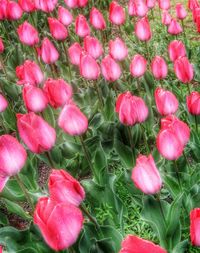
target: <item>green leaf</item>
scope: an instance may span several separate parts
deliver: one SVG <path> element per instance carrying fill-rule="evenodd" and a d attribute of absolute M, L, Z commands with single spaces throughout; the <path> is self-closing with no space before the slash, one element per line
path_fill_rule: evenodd
<path fill-rule="evenodd" d="M 54 114 L 52 108 L 50 106 L 46 106 L 48 107 L 43 111 L 43 117 L 54 129 L 56 125 Z"/>
<path fill-rule="evenodd" d="M 115 138 L 114 143 L 114 147 L 116 151 L 124 165 L 125 166 L 128 168 L 132 168 L 134 164 L 133 154 L 131 148 L 124 144 L 122 142 Z"/>
<path fill-rule="evenodd" d="M 177 244 L 175 248 L 173 249 L 172 253 L 186 253 L 186 249 L 188 249 L 188 243 L 189 245 L 188 240 L 185 240 Z"/>

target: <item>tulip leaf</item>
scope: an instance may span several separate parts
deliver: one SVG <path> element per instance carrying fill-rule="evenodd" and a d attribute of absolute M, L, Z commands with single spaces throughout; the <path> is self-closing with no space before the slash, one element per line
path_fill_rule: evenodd
<path fill-rule="evenodd" d="M 50 106 L 46 106 L 48 107 L 43 111 L 43 117 L 54 129 L 56 125 L 54 114 L 52 108 Z"/>

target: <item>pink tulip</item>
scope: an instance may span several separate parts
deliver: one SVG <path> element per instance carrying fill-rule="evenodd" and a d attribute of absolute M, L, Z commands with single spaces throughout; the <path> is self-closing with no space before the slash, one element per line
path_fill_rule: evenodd
<path fill-rule="evenodd" d="M 32 12 L 36 10 L 35 2 L 32 0 L 18 0 L 19 3 L 21 8 L 22 8 L 23 11 L 28 13 Z"/>
<path fill-rule="evenodd" d="M 193 209 L 190 213 L 190 236 L 192 245 L 195 246 L 200 247 L 200 208 L 197 208 Z"/>
<path fill-rule="evenodd" d="M 161 88 L 157 88 L 155 91 L 154 95 L 157 109 L 159 113 L 163 116 L 170 115 L 168 114 L 173 114 L 177 111 L 179 103 L 176 97 L 172 92 L 165 90 Z"/>
<path fill-rule="evenodd" d="M 137 15 L 136 11 L 136 7 L 135 0 L 129 0 L 128 5 L 128 14 L 131 16 L 136 16 Z"/>
<path fill-rule="evenodd" d="M 87 5 L 88 1 L 89 0 L 78 0 L 78 6 L 79 8 L 84 7 Z"/>
<path fill-rule="evenodd" d="M 82 54 L 80 60 L 80 75 L 84 77 L 85 79 L 90 80 L 95 80 L 99 78 L 100 74 L 100 68 L 98 64 L 94 58 L 91 55 L 87 54 Z"/>
<path fill-rule="evenodd" d="M 53 249 L 57 251 L 63 250 L 68 248 L 75 243 L 78 237 L 83 225 L 83 216 L 81 212 L 78 208 L 73 205 L 66 203 L 58 203 L 47 197 L 43 197 L 39 199 L 34 212 L 34 222 L 39 228 L 42 234 L 44 239 L 49 246 Z"/>
<path fill-rule="evenodd" d="M 163 10 L 166 10 L 170 9 L 170 0 L 158 0 L 159 8 Z"/>
<path fill-rule="evenodd" d="M 8 4 L 8 0 L 1 0 L 0 3 L 0 20 L 4 20 L 8 18 L 7 8 Z"/>
<path fill-rule="evenodd" d="M 168 33 L 172 34 L 173 35 L 177 35 L 181 33 L 182 33 L 183 30 L 180 24 L 174 19 L 172 19 L 169 25 L 168 29 Z"/>
<path fill-rule="evenodd" d="M 193 115 L 200 115 L 200 93 L 198 92 L 192 92 L 188 97 L 187 95 L 187 99 L 186 99 L 188 111 Z"/>
<path fill-rule="evenodd" d="M 17 125 L 20 137 L 27 146 L 33 153 L 37 153 L 38 154 L 49 150 L 54 146 L 56 139 L 56 133 L 54 129 L 41 117 L 32 112 L 31 112 L 27 114 L 17 114 Z"/>
<path fill-rule="evenodd" d="M 82 49 L 82 48 L 79 43 L 75 42 L 75 43 L 71 45 L 68 49 L 68 53 L 70 62 L 75 65 L 79 66 L 80 62 L 80 58 L 83 50 Z"/>
<path fill-rule="evenodd" d="M 151 70 L 154 76 L 157 80 L 160 80 L 166 78 L 168 72 L 168 68 L 166 63 L 164 59 L 162 57 L 158 56 L 156 56 L 152 61 L 151 66 Z"/>
<path fill-rule="evenodd" d="M 64 25 L 58 20 L 55 18 L 50 17 L 48 18 L 48 22 L 50 30 L 50 31 L 53 37 L 57 40 L 61 40 L 61 41 L 66 39 L 68 35 L 68 32 Z"/>
<path fill-rule="evenodd" d="M 196 24 L 197 20 L 197 19 L 200 15 L 200 8 L 198 8 L 200 7 L 196 8 L 192 11 L 193 16 L 193 20 Z"/>
<path fill-rule="evenodd" d="M 4 52 L 4 46 L 3 41 L 0 37 L 0 54 Z"/>
<path fill-rule="evenodd" d="M 5 185 L 9 178 L 10 177 L 15 175 L 18 174 L 25 164 L 27 157 L 27 156 L 26 152 L 24 148 L 18 141 L 18 140 L 10 135 L 3 135 L 1 136 L 0 137 L 0 192 L 2 191 Z"/>
<path fill-rule="evenodd" d="M 0 113 L 6 110 L 7 106 L 8 106 L 8 102 L 7 101 L 4 97 L 4 96 L 0 94 Z"/>
<path fill-rule="evenodd" d="M 109 53 L 112 57 L 114 59 L 117 61 L 120 61 L 125 60 L 125 59 L 128 55 L 128 49 L 124 41 L 118 37 L 114 40 L 110 40 L 109 45 Z"/>
<path fill-rule="evenodd" d="M 148 8 L 146 4 L 145 0 L 136 0 L 135 2 L 135 6 L 136 14 L 137 16 L 142 17 L 146 16 L 148 12 Z"/>
<path fill-rule="evenodd" d="M 78 6 L 78 0 L 64 0 L 64 1 L 67 6 L 68 7 L 74 9 L 72 8 L 77 8 Z"/>
<path fill-rule="evenodd" d="M 71 98 L 72 96 L 72 87 L 62 79 L 55 80 L 50 78 L 44 84 L 44 90 L 52 107 L 56 108 L 64 106 Z"/>
<path fill-rule="evenodd" d="M 44 38 L 42 42 L 41 48 L 40 51 L 39 55 L 40 54 L 42 59 L 44 63 L 49 64 L 55 63 L 58 59 L 59 57 L 59 53 L 53 44 L 48 38 Z"/>
<path fill-rule="evenodd" d="M 154 8 L 156 3 L 156 0 L 146 0 L 147 7 L 150 9 Z"/>
<path fill-rule="evenodd" d="M 109 55 L 102 60 L 101 64 L 101 68 L 102 74 L 107 81 L 112 82 L 113 82 L 119 79 L 121 75 L 121 70 L 119 64 Z"/>
<path fill-rule="evenodd" d="M 180 81 L 184 83 L 188 83 L 193 79 L 194 75 L 194 70 L 192 65 L 189 61 L 187 57 L 181 57 L 177 59 L 174 64 L 174 70 L 177 77 Z"/>
<path fill-rule="evenodd" d="M 89 36 L 86 36 L 84 39 L 84 47 L 85 51 L 89 54 L 95 59 L 99 58 L 103 53 L 103 49 L 101 44 L 97 38 Z"/>
<path fill-rule="evenodd" d="M 51 175 L 50 173 L 49 181 L 48 185 L 51 199 L 59 203 L 63 202 L 64 203 L 68 203 L 77 206 L 79 206 L 84 199 L 85 197 L 85 192 L 83 188 L 78 181 L 74 178 L 67 172 L 64 170 L 52 170 Z"/>
<path fill-rule="evenodd" d="M 23 99 L 26 107 L 28 111 L 36 112 L 41 112 L 46 108 L 48 104 L 48 100 L 46 94 L 40 88 L 33 86 L 29 84 L 25 84 L 24 88 L 23 89 Z"/>
<path fill-rule="evenodd" d="M 87 118 L 73 102 L 69 102 L 71 103 L 67 103 L 62 110 L 59 117 L 58 122 L 59 127 L 63 129 L 66 133 L 72 136 L 81 135 L 85 133 L 87 131 L 88 127 L 88 120 Z"/>
<path fill-rule="evenodd" d="M 150 40 L 152 35 L 151 34 L 151 30 L 149 22 L 147 17 L 145 17 L 137 21 L 136 25 L 135 26 L 135 33 L 139 40 L 144 41 L 146 41 Z"/>
<path fill-rule="evenodd" d="M 23 13 L 23 11 L 18 3 L 13 1 L 8 1 L 7 8 L 7 18 L 10 20 L 18 20 L 22 17 Z"/>
<path fill-rule="evenodd" d="M 79 14 L 76 19 L 75 22 L 75 31 L 78 36 L 83 37 L 84 37 L 90 34 L 90 28 L 86 19 L 83 15 Z"/>
<path fill-rule="evenodd" d="M 106 23 L 104 18 L 102 14 L 99 10 L 94 7 L 93 7 L 90 13 L 90 22 L 95 29 L 100 30 L 104 30 L 106 27 Z"/>
<path fill-rule="evenodd" d="M 20 41 L 24 44 L 30 46 L 34 46 L 39 43 L 39 38 L 38 31 L 30 24 L 26 21 L 24 23 L 19 26 L 17 30 Z"/>
<path fill-rule="evenodd" d="M 166 26 L 170 25 L 172 19 L 170 13 L 169 15 L 168 11 L 164 10 L 162 13 L 162 24 L 166 25 Z"/>
<path fill-rule="evenodd" d="M 42 10 L 44 12 L 49 13 L 53 11 L 56 7 L 58 0 L 35 0 L 35 4 L 37 9 L 40 10 Z"/>
<path fill-rule="evenodd" d="M 183 57 L 186 56 L 186 50 L 184 44 L 183 45 L 182 41 L 175 40 L 171 42 L 170 43 L 168 47 L 168 51 L 169 55 L 171 61 L 173 62 L 179 58 L 179 57 Z"/>
<path fill-rule="evenodd" d="M 71 13 L 70 14 L 69 10 L 61 6 L 59 6 L 58 11 L 58 19 L 63 25 L 68 26 L 72 23 L 73 19 L 73 17 Z"/>
<path fill-rule="evenodd" d="M 200 7 L 198 0 L 188 0 L 188 8 L 191 10 L 193 10 L 199 7 Z"/>
<path fill-rule="evenodd" d="M 146 71 L 147 65 L 147 61 L 142 55 L 136 54 L 133 58 L 130 65 L 130 71 L 132 75 L 132 76 L 137 78 L 143 76 Z"/>
<path fill-rule="evenodd" d="M 177 3 L 176 6 L 176 14 L 177 18 L 181 20 L 185 19 L 185 18 L 187 15 L 187 13 L 184 7 L 181 3 Z"/>
<path fill-rule="evenodd" d="M 117 3 L 116 1 L 112 1 L 110 4 L 109 11 L 109 18 L 110 22 L 116 25 L 121 25 L 125 22 L 126 16 L 125 17 L 125 12 L 122 6 Z"/>

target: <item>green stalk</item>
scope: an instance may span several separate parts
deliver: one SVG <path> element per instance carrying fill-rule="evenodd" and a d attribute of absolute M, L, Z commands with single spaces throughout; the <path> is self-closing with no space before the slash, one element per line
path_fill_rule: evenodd
<path fill-rule="evenodd" d="M 165 225 L 167 228 L 167 224 L 164 212 L 163 208 L 161 203 L 160 196 L 159 194 L 155 195 L 157 196 L 157 199 L 159 206 L 163 219 Z"/>
<path fill-rule="evenodd" d="M 180 181 L 179 170 L 177 165 L 177 161 L 175 159 L 174 162 L 175 170 L 178 181 L 179 186 L 182 191 L 181 179 Z"/>
<path fill-rule="evenodd" d="M 102 110 L 104 106 L 103 96 L 102 98 L 102 93 L 96 80 L 93 81 L 95 89 L 97 93 L 99 101 L 101 108 Z"/>
<path fill-rule="evenodd" d="M 88 211 L 83 205 L 80 205 L 80 208 L 82 211 L 89 219 L 98 229 L 99 227 L 99 225 L 96 220 Z"/>

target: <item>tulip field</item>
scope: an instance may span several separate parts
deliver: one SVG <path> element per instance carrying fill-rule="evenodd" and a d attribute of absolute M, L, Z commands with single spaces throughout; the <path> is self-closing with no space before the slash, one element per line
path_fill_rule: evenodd
<path fill-rule="evenodd" d="M 55 252 L 70 253 L 200 253 L 200 0 L 194 0 L 61 0 L 0 0 L 0 253 L 51 253 Z"/>

